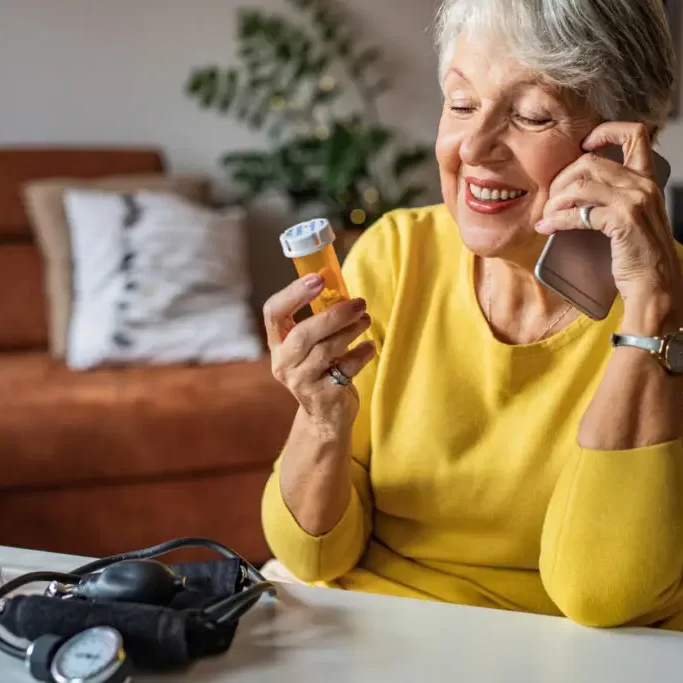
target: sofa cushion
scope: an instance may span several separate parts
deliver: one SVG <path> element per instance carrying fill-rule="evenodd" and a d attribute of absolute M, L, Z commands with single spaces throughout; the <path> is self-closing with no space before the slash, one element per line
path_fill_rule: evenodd
<path fill-rule="evenodd" d="M 210 181 L 206 176 L 189 174 L 155 174 L 112 176 L 92 179 L 76 178 L 58 178 L 33 180 L 22 187 L 27 211 L 45 262 L 47 303 L 49 315 L 49 333 L 50 349 L 55 357 L 61 357 L 65 355 L 72 299 L 72 261 L 69 229 L 64 204 L 64 193 L 71 189 L 96 189 L 114 192 L 135 192 L 141 190 L 171 192 L 198 203 L 207 203 L 210 199 Z"/>
<path fill-rule="evenodd" d="M 74 370 L 84 370 L 105 365 L 129 365 L 141 363 L 160 365 L 192 361 L 208 363 L 254 360 L 263 356 L 263 347 L 255 332 L 256 326 L 249 300 L 251 285 L 246 265 L 247 259 L 244 230 L 244 212 L 238 208 L 212 210 L 170 193 L 142 191 L 125 194 L 90 190 L 69 190 L 64 198 L 71 236 L 73 272 L 73 299 L 65 363 Z"/>
<path fill-rule="evenodd" d="M 186 366 L 104 369 L 77 374 L 44 353 L 0 354 L 0 465 L 3 473 L 0 488 L 48 486 L 112 481 L 141 481 L 158 477 L 189 476 L 266 467 L 275 460 L 286 439 L 297 405 L 287 391 L 272 378 L 268 360 L 200 367 Z"/>
<path fill-rule="evenodd" d="M 0 244 L 0 351 L 15 351 L 33 349 L 44 349 L 47 335 L 42 287 L 42 264 L 38 250 L 32 244 L 16 243 Z"/>

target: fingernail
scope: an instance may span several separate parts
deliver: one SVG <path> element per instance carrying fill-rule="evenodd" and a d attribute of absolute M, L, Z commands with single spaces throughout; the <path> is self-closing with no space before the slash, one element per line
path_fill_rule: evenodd
<path fill-rule="evenodd" d="M 322 277 L 318 274 L 312 274 L 304 277 L 304 283 L 306 287 L 312 290 L 318 289 L 323 283 Z"/>
<path fill-rule="evenodd" d="M 371 318 L 369 314 L 367 313 L 365 313 L 361 316 L 360 321 L 364 323 L 369 323 L 371 320 Z"/>
<path fill-rule="evenodd" d="M 542 220 L 538 222 L 537 222 L 535 226 L 535 229 L 538 231 L 542 231 L 545 226 L 545 222 Z"/>
<path fill-rule="evenodd" d="M 352 309 L 357 312 L 364 311 L 366 308 L 366 301 L 363 299 L 358 298 L 360 299 L 356 299 L 352 300 L 351 305 L 352 305 Z"/>

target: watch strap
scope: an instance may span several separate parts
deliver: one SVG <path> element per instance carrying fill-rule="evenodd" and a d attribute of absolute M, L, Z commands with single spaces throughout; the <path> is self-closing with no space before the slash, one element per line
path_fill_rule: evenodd
<path fill-rule="evenodd" d="M 647 337 L 625 334 L 613 334 L 611 339 L 613 347 L 623 346 L 627 346 L 639 348 L 655 354 L 660 354 L 663 349 L 663 339 L 656 337 Z"/>

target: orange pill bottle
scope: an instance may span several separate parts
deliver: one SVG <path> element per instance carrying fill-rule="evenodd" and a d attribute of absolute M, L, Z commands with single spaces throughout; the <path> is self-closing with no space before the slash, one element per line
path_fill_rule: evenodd
<path fill-rule="evenodd" d="M 300 277 L 317 272 L 324 280 L 324 288 L 320 295 L 310 304 L 314 314 L 320 313 L 331 305 L 350 299 L 342 274 L 340 265 L 333 244 L 336 237 L 328 220 L 320 218 L 307 221 L 293 226 L 280 235 L 280 240 L 285 256 L 291 258 Z"/>

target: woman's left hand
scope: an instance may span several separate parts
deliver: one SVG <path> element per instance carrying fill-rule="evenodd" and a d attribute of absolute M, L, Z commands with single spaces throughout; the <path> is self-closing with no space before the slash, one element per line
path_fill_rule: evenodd
<path fill-rule="evenodd" d="M 584 229 L 578 208 L 585 205 L 595 206 L 590 213 L 591 227 L 605 234 L 611 242 L 613 276 L 625 306 L 624 324 L 641 328 L 628 331 L 643 334 L 661 334 L 663 325 L 679 326 L 680 307 L 683 302 L 683 279 L 668 220 L 663 194 L 656 182 L 652 150 L 647 129 L 644 125 L 635 123 L 609 122 L 597 127 L 584 141 L 582 148 L 588 152 L 561 172 L 552 183 L 543 219 L 536 227 L 539 233 L 549 235 L 563 230 Z M 624 165 L 600 156 L 598 151 L 609 143 L 623 147 Z"/>

